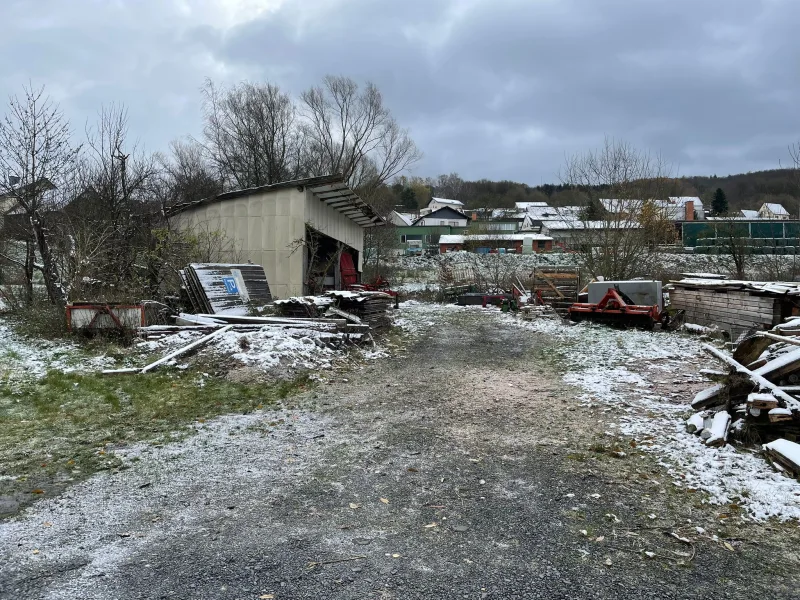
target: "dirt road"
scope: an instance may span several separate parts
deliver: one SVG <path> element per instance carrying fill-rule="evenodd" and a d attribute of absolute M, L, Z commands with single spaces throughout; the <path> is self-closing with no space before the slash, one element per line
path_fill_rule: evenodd
<path fill-rule="evenodd" d="M 315 389 L 288 409 L 197 424 L 198 434 L 170 446 L 129 450 L 129 469 L 96 477 L 0 526 L 0 598 L 124 599 L 143 598 L 229 599 L 362 598 L 614 598 L 796 598 L 796 559 L 782 542 L 759 527 L 733 533 L 720 530 L 715 511 L 703 507 L 694 496 L 667 490 L 653 458 L 606 440 L 603 415 L 580 408 L 548 359 L 551 340 L 495 321 L 454 312 L 392 358 L 379 360 Z M 720 532 L 734 551 L 698 532 Z"/>

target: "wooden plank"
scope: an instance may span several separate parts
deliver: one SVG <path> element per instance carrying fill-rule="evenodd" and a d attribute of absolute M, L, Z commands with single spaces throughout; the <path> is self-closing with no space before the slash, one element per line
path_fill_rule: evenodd
<path fill-rule="evenodd" d="M 231 329 L 234 325 L 228 325 L 217 330 L 197 340 L 186 346 L 172 352 L 158 360 L 148 365 L 141 369 L 142 374 L 146 373 L 171 360 L 185 354 L 206 344 L 216 337 L 226 332 Z"/>
<path fill-rule="evenodd" d="M 707 344 L 703 344 L 702 347 L 705 351 L 722 361 L 734 367 L 736 371 L 746 376 L 762 389 L 769 390 L 779 401 L 783 401 L 786 407 L 793 411 L 800 411 L 800 402 L 785 392 L 761 375 L 749 370 L 727 355 L 716 348 Z"/>
<path fill-rule="evenodd" d="M 774 460 L 789 470 L 795 475 L 800 474 L 800 445 L 782 438 L 761 446 L 764 452 Z"/>

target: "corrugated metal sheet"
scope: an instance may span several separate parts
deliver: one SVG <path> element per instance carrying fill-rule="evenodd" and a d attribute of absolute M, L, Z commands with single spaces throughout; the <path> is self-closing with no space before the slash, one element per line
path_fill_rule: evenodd
<path fill-rule="evenodd" d="M 210 314 L 248 314 L 250 305 L 262 305 L 272 301 L 272 297 L 264 269 L 260 265 L 248 264 L 230 264 L 197 263 L 189 265 L 183 272 L 189 296 L 198 311 Z"/>

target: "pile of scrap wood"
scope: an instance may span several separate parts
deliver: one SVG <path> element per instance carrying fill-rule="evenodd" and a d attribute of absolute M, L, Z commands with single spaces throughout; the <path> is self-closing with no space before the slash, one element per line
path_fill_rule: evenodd
<path fill-rule="evenodd" d="M 709 446 L 724 446 L 730 439 L 745 443 L 762 442 L 764 452 L 774 463 L 796 475 L 800 475 L 795 451 L 800 451 L 800 445 L 795 443 L 800 437 L 800 375 L 800 338 L 791 333 L 800 334 L 800 322 L 796 321 L 775 328 L 772 332 L 761 332 L 741 342 L 732 356 L 710 345 L 703 345 L 704 350 L 724 363 L 725 370 L 703 370 L 703 374 L 717 384 L 698 393 L 692 402 L 692 408 L 698 411 L 685 422 L 687 430 L 698 435 Z"/>
<path fill-rule="evenodd" d="M 668 287 L 671 307 L 685 311 L 685 322 L 705 326 L 715 326 L 730 335 L 731 340 L 736 340 L 752 331 L 768 330 L 793 314 L 797 314 L 800 297 L 800 282 L 757 282 L 730 280 L 708 274 L 686 274 L 692 275 L 677 281 L 671 281 Z"/>
<path fill-rule="evenodd" d="M 303 297 L 292 297 L 281 300 L 277 300 L 273 303 L 277 308 L 280 315 L 285 317 L 296 318 L 313 318 L 322 317 L 326 312 L 335 302 L 334 298 L 327 296 L 305 296 Z"/>
<path fill-rule="evenodd" d="M 391 323 L 388 311 L 394 302 L 394 298 L 389 294 L 383 292 L 369 291 L 330 291 L 322 296 L 316 296 L 298 297 L 274 301 L 281 315 L 287 317 L 315 317 L 324 315 L 343 318 L 354 324 L 363 324 L 372 329 L 377 329 L 388 327 Z"/>
<path fill-rule="evenodd" d="M 578 293 L 580 289 L 580 276 L 579 271 L 576 267 L 560 266 L 545 267 L 541 266 L 536 268 L 531 275 L 531 289 L 533 296 L 538 303 L 551 306 L 561 313 L 565 313 L 570 306 L 578 300 Z"/>
<path fill-rule="evenodd" d="M 394 302 L 394 298 L 389 294 L 383 292 L 371 291 L 354 292 L 350 291 L 331 291 L 326 294 L 336 299 L 336 309 L 356 317 L 374 329 L 379 329 L 391 326 L 391 320 L 388 312 Z"/>
<path fill-rule="evenodd" d="M 139 328 L 139 335 L 148 339 L 156 339 L 180 331 L 187 331 L 210 332 L 228 326 L 236 331 L 247 331 L 268 328 L 278 329 L 288 331 L 292 330 L 325 332 L 335 334 L 362 334 L 370 332 L 368 325 L 355 323 L 347 319 L 330 316 L 323 318 L 294 318 L 215 314 L 203 314 L 193 315 L 182 313 L 177 316 L 174 325 L 156 325 Z"/>

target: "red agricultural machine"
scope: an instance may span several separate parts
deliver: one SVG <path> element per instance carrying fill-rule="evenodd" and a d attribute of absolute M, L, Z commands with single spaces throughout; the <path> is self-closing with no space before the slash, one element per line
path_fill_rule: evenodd
<path fill-rule="evenodd" d="M 668 313 L 663 309 L 663 300 L 660 281 L 632 281 L 606 282 L 594 282 L 588 285 L 588 302 L 575 303 L 567 310 L 570 318 L 574 322 L 589 321 L 623 327 L 634 327 L 651 329 L 659 323 L 666 327 L 670 320 Z"/>

